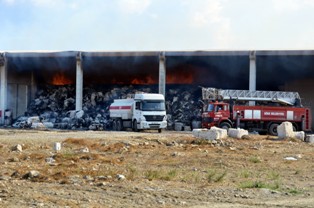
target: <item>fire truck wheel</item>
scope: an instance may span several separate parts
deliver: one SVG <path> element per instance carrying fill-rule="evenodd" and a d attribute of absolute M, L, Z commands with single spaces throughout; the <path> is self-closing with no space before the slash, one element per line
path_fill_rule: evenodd
<path fill-rule="evenodd" d="M 274 123 L 270 125 L 268 131 L 270 135 L 277 136 L 278 135 L 277 130 L 278 124 L 276 123 Z"/>
<path fill-rule="evenodd" d="M 230 127 L 231 129 L 231 125 L 227 122 L 222 122 L 219 126 L 220 128 L 228 130 Z"/>
<path fill-rule="evenodd" d="M 133 122 L 133 130 L 134 132 L 138 132 L 137 123 L 137 121 L 135 119 Z"/>

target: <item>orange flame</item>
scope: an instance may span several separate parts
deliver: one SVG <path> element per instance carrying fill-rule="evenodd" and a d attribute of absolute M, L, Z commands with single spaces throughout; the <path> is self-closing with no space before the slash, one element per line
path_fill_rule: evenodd
<path fill-rule="evenodd" d="M 53 78 L 52 83 L 54 85 L 63 85 L 72 84 L 72 81 L 65 76 L 62 72 L 58 72 Z"/>
<path fill-rule="evenodd" d="M 131 81 L 131 84 L 155 84 L 158 82 L 151 77 L 152 76 L 148 76 L 143 79 L 140 79 L 136 78 Z"/>

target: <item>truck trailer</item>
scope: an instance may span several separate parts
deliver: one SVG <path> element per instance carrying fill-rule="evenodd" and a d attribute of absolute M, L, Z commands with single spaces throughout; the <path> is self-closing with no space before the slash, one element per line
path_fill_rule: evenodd
<path fill-rule="evenodd" d="M 135 93 L 134 98 L 124 99 L 115 99 L 109 108 L 110 116 L 113 120 L 113 130 L 120 131 L 126 128 L 132 128 L 134 131 L 156 129 L 160 132 L 167 127 L 167 121 L 164 96 L 162 94 L 146 93 Z"/>
<path fill-rule="evenodd" d="M 300 97 L 297 92 L 269 91 L 230 90 L 226 90 L 213 88 L 202 88 L 202 97 L 205 103 L 202 115 L 202 128 L 211 128 L 212 126 L 216 126 L 227 129 L 232 127 L 237 128 L 243 128 L 254 131 L 263 132 L 267 132 L 272 135 L 277 135 L 277 127 L 281 122 L 288 121 L 292 123 L 295 131 L 311 131 L 311 123 L 312 121 L 310 109 L 302 106 Z"/>

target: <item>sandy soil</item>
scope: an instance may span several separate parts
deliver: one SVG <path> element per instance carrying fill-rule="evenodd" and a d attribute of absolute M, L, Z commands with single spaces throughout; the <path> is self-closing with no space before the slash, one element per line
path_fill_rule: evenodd
<path fill-rule="evenodd" d="M 314 207 L 314 145 L 296 140 L 278 140 L 274 137 L 256 135 L 241 139 L 228 138 L 213 143 L 194 138 L 190 132 L 179 132 L 165 131 L 160 134 L 155 132 L 138 132 L 80 131 L 45 131 L 0 129 L 0 207 L 180 207 Z M 63 145 L 60 151 L 54 151 L 53 146 L 55 142 L 59 142 Z M 23 151 L 14 150 L 19 143 Z"/>

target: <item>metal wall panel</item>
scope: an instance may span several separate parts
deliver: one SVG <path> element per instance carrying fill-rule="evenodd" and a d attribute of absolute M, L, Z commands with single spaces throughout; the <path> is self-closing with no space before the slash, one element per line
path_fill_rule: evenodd
<path fill-rule="evenodd" d="M 12 110 L 13 119 L 19 116 L 24 115 L 27 109 L 28 97 L 28 86 L 23 84 L 8 84 L 8 109 Z"/>

